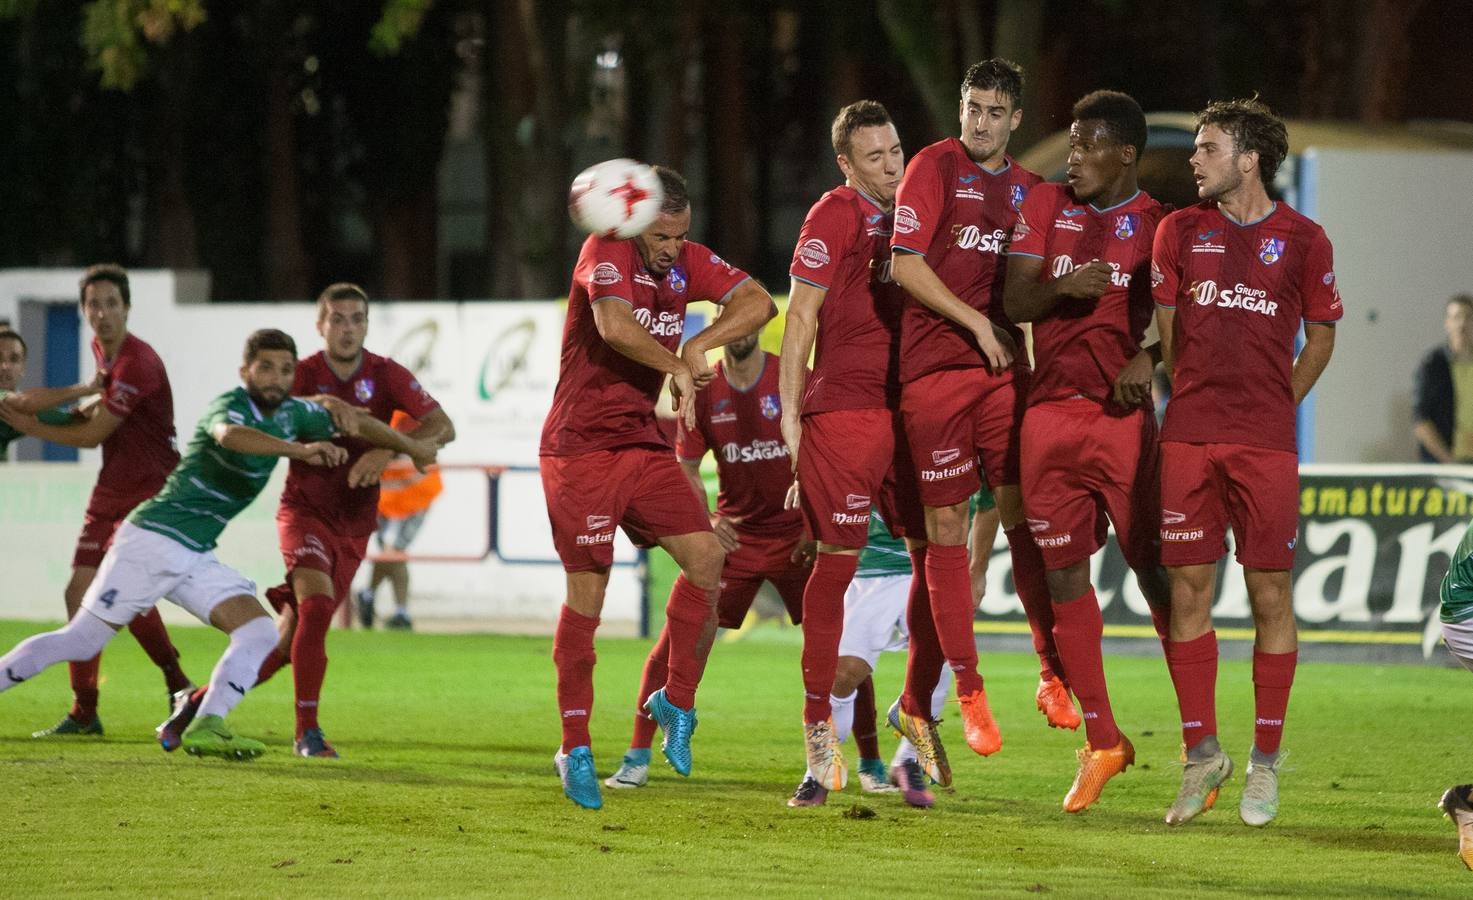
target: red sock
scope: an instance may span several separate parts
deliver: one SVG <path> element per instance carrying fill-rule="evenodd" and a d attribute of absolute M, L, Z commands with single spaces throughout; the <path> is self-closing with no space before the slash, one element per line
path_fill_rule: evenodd
<path fill-rule="evenodd" d="M 1103 749 L 1116 746 L 1121 738 L 1111 709 L 1103 667 L 1102 650 L 1103 619 L 1096 595 L 1092 587 L 1077 599 L 1055 605 L 1053 634 L 1057 648 L 1071 676 L 1070 686 L 1081 707 L 1088 741 L 1092 748 Z"/>
<path fill-rule="evenodd" d="M 936 636 L 948 664 L 956 675 L 958 697 L 964 697 L 983 688 L 983 681 L 977 669 L 978 659 L 974 629 L 974 617 L 967 550 L 965 546 L 932 544 L 926 549 L 925 572 Z M 933 679 L 925 688 L 926 701 L 920 708 L 929 713 L 929 698 L 937 682 Z"/>
<path fill-rule="evenodd" d="M 711 593 L 688 581 L 683 574 L 676 577 L 666 608 L 666 630 L 668 637 L 667 675 L 665 690 L 667 700 L 681 709 L 694 709 L 695 695 L 704 671 L 710 648 L 703 645 L 703 635 L 707 622 L 715 616 L 715 606 Z"/>
<path fill-rule="evenodd" d="M 1254 745 L 1261 754 L 1268 755 L 1276 753 L 1279 749 L 1288 702 L 1297 663 L 1297 651 L 1277 654 L 1265 653 L 1254 648 L 1252 676 L 1255 688 L 1255 717 Z"/>
<path fill-rule="evenodd" d="M 318 704 L 327 666 L 326 638 L 336 606 L 335 598 L 325 595 L 313 595 L 299 601 L 297 623 L 291 649 L 296 705 L 296 738 L 300 739 L 306 730 L 318 728 Z"/>
<path fill-rule="evenodd" d="M 811 724 L 824 721 L 832 715 L 830 697 L 835 678 L 843 623 L 843 596 L 857 568 L 858 555 L 819 552 L 803 594 L 803 644 L 801 659 L 805 694 L 804 721 Z"/>
<path fill-rule="evenodd" d="M 1041 677 L 1046 680 L 1055 676 L 1069 685 L 1055 642 L 1054 633 L 1055 608 L 1048 588 L 1043 558 L 1025 522 L 1004 531 L 1010 551 L 1014 584 L 1023 607 L 1032 633 L 1034 649 L 1041 663 Z"/>
<path fill-rule="evenodd" d="M 1183 739 L 1187 749 L 1191 750 L 1205 738 L 1216 734 L 1215 705 L 1215 686 L 1218 664 L 1218 646 L 1215 631 L 1210 631 L 1190 641 L 1169 641 L 1166 648 L 1167 662 L 1176 691 L 1182 719 Z"/>
<path fill-rule="evenodd" d="M 912 576 L 907 608 L 907 625 L 909 633 L 909 642 L 906 681 L 902 699 L 902 706 L 908 714 L 927 719 L 931 718 L 931 698 L 945 663 L 931 613 L 931 601 L 925 576 L 927 547 L 911 550 Z"/>
<path fill-rule="evenodd" d="M 69 663 L 70 680 L 74 696 L 74 704 L 69 714 L 75 720 L 84 724 L 89 723 L 96 717 L 99 698 L 98 677 L 100 666 L 100 653 L 86 661 Z"/>
<path fill-rule="evenodd" d="M 596 661 L 594 638 L 600 619 L 585 616 L 563 605 L 555 633 L 552 653 L 557 677 L 556 692 L 562 725 L 562 752 L 566 753 L 579 746 L 591 746 L 589 726 L 594 697 L 593 671 Z"/>
<path fill-rule="evenodd" d="M 290 655 L 281 652 L 279 648 L 273 648 L 259 668 L 256 683 L 256 687 L 267 681 L 282 668 L 290 664 Z"/>
<path fill-rule="evenodd" d="M 189 685 L 190 681 L 178 664 L 179 652 L 170 641 L 166 628 L 157 608 L 153 608 L 134 618 L 128 625 L 130 631 L 149 657 L 164 675 L 168 690 L 171 694 Z"/>
<path fill-rule="evenodd" d="M 868 675 L 859 685 L 854 707 L 854 718 L 851 732 L 861 759 L 880 759 L 877 736 L 876 721 L 877 714 L 873 678 Z"/>
<path fill-rule="evenodd" d="M 653 738 L 658 726 L 654 719 L 644 712 L 643 703 L 652 693 L 665 685 L 668 679 L 668 667 L 669 637 L 667 629 L 662 629 L 660 636 L 651 651 L 645 665 L 636 701 L 636 714 L 634 720 L 634 727 L 630 745 L 630 749 L 647 749 L 651 747 Z"/>

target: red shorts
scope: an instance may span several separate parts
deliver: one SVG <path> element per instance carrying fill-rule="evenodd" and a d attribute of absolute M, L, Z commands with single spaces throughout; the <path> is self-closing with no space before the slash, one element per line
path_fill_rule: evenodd
<path fill-rule="evenodd" d="M 1159 526 L 1157 430 L 1154 414 L 1139 408 L 1124 414 L 1111 414 L 1095 400 L 1082 397 L 1042 402 L 1027 409 L 1022 428 L 1021 483 L 1025 515 L 1032 535 L 1044 558 L 1047 569 L 1058 570 L 1090 557 L 1105 544 L 1108 523 L 1113 523 L 1126 563 L 1135 570 L 1153 569 L 1159 565 Z"/>
<path fill-rule="evenodd" d="M 115 515 L 99 514 L 89 508 L 85 514 L 83 527 L 76 544 L 72 561 L 72 567 L 97 568 L 110 547 L 116 530 L 128 515 L 128 511 Z"/>
<path fill-rule="evenodd" d="M 991 488 L 1019 484 L 1019 436 L 1031 371 L 1016 365 L 997 375 L 982 367 L 945 369 L 903 385 L 901 407 L 911 455 L 915 461 L 920 500 L 926 507 L 941 508 L 964 502 L 980 489 L 979 462 Z"/>
<path fill-rule="evenodd" d="M 1298 513 L 1298 459 L 1296 453 L 1232 443 L 1191 443 L 1161 441 L 1161 556 L 1165 566 L 1183 566 L 1215 563 L 1224 553 L 1226 528 L 1230 523 L 1237 543 L 1236 558 L 1245 567 L 1273 570 L 1292 570 L 1297 539 Z"/>
<path fill-rule="evenodd" d="M 291 575 L 298 567 L 321 571 L 332 579 L 335 600 L 342 602 L 349 594 L 352 582 L 365 556 L 370 534 L 355 536 L 343 535 L 320 519 L 307 512 L 283 505 L 278 510 L 276 519 L 281 553 L 286 567 L 288 584 L 291 580 Z"/>
<path fill-rule="evenodd" d="M 871 505 L 878 507 L 895 536 L 925 537 L 924 511 L 917 500 L 913 472 L 896 412 L 881 408 L 830 411 L 804 416 L 798 468 L 801 507 L 809 533 L 822 542 L 848 548 L 862 548 L 867 544 Z"/>
<path fill-rule="evenodd" d="M 567 573 L 600 570 L 612 566 L 614 527 L 619 525 L 638 547 L 653 547 L 661 537 L 712 531 L 704 501 L 697 497 L 671 449 L 639 446 L 592 452 L 573 456 L 542 456 L 539 464 L 555 547 Z"/>
<path fill-rule="evenodd" d="M 738 531 L 739 547 L 727 555 L 720 582 L 721 591 L 718 603 L 718 625 L 723 628 L 737 628 L 741 626 L 763 581 L 770 581 L 777 590 L 793 624 L 800 624 L 802 616 L 802 598 L 811 567 L 792 562 L 792 555 L 802 537 L 802 532 L 773 536 L 756 535 Z"/>

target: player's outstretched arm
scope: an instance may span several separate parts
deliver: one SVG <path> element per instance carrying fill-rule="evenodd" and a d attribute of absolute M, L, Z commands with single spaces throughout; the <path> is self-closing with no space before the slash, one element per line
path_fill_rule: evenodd
<path fill-rule="evenodd" d="M 1058 278 L 1046 281 L 1041 280 L 1044 260 L 1036 256 L 1022 255 L 1010 255 L 1007 259 L 1007 278 L 1005 283 L 1004 304 L 1008 317 L 1015 323 L 1033 322 L 1048 316 L 1060 302 L 1068 300 L 1094 300 L 1103 295 L 1110 285 L 1111 268 L 1108 264 L 1094 260 Z"/>
<path fill-rule="evenodd" d="M 283 457 L 307 462 L 316 465 L 338 465 L 347 459 L 346 449 L 327 442 L 301 443 L 283 440 L 248 426 L 219 422 L 210 429 L 211 437 L 224 449 L 251 455 Z"/>
<path fill-rule="evenodd" d="M 658 343 L 634 317 L 632 307 L 624 301 L 614 297 L 593 302 L 591 307 L 595 326 L 601 338 L 615 351 L 640 364 L 668 375 L 689 374 L 689 368 L 681 358 Z"/>
<path fill-rule="evenodd" d="M 1294 363 L 1292 375 L 1292 383 L 1296 404 L 1302 401 L 1315 384 L 1327 365 L 1333 352 L 1335 337 L 1335 324 L 1306 323 L 1304 327 L 1305 335 L 1305 343 Z"/>
<path fill-rule="evenodd" d="M 65 387 L 37 387 L 9 394 L 1 402 L 22 413 L 37 414 L 44 410 L 66 405 L 100 392 L 101 388 L 95 382 Z"/>
<path fill-rule="evenodd" d="M 995 329 L 988 318 L 962 301 L 944 284 L 921 254 L 896 249 L 892 253 L 892 277 L 915 300 L 935 312 L 969 330 L 975 337 L 986 361 L 995 370 L 1004 369 L 1012 363 L 1013 353 L 1003 341 L 1005 334 Z"/>
<path fill-rule="evenodd" d="M 47 424 L 33 415 L 19 412 L 0 402 L 0 420 L 24 434 L 62 445 L 85 449 L 90 449 L 101 445 L 117 428 L 124 420 L 100 404 L 96 405 L 90 416 L 65 424 Z"/>
<path fill-rule="evenodd" d="M 379 447 L 409 456 L 419 471 L 423 472 L 436 461 L 436 455 L 440 445 L 434 442 L 424 440 L 396 430 L 376 418 L 366 410 L 360 408 L 357 412 L 356 434 L 359 438 Z"/>
<path fill-rule="evenodd" d="M 686 342 L 681 355 L 697 376 L 697 382 L 702 385 L 710 380 L 709 369 L 705 362 L 706 353 L 739 338 L 752 334 L 776 315 L 776 307 L 767 291 L 756 281 L 749 278 L 733 289 L 719 316 L 710 325 Z M 700 376 L 703 371 L 708 375 L 704 380 Z"/>

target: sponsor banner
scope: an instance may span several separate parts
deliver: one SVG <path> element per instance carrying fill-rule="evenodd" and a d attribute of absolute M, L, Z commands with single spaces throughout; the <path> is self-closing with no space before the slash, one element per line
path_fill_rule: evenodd
<path fill-rule="evenodd" d="M 1294 608 L 1302 640 L 1407 645 L 1430 657 L 1439 642 L 1438 588 L 1473 513 L 1473 466 L 1406 466 L 1305 465 L 1301 468 L 1297 544 L 1293 573 Z M 1091 560 L 1092 577 L 1107 624 L 1151 627 L 1148 606 L 1122 556 L 1112 531 L 1105 548 Z M 1220 562 L 1213 611 L 1214 625 L 1222 632 L 1253 629 L 1253 622 L 1242 569 L 1232 557 L 1231 534 L 1224 560 Z M 1000 534 L 989 564 L 987 590 L 977 617 L 980 624 L 1023 620 L 1005 541 Z"/>

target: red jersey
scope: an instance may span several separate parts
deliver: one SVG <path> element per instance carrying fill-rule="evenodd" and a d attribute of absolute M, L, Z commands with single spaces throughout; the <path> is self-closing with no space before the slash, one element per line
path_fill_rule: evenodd
<path fill-rule="evenodd" d="M 1013 335 L 1020 349 L 1023 345 L 1021 330 L 1005 314 L 1003 298 L 1005 268 L 1002 261 L 1027 192 L 1042 179 L 1008 157 L 1002 171 L 992 173 L 972 161 L 959 139 L 949 138 L 924 148 L 908 165 L 897 195 L 892 249 L 921 254 L 951 292 Z M 979 347 L 970 332 L 912 299 L 903 304 L 900 379 L 908 383 L 940 369 L 986 365 Z"/>
<path fill-rule="evenodd" d="M 364 350 L 359 366 L 347 379 L 338 378 L 321 350 L 297 363 L 292 391 L 295 396 L 331 395 L 353 405 L 367 409 L 376 419 L 388 423 L 397 409 L 418 420 L 440 406 L 408 369 L 391 359 Z M 298 510 L 337 528 L 340 534 L 355 537 L 372 533 L 377 528 L 378 484 L 351 489 L 346 482 L 351 466 L 374 445 L 360 439 L 341 437 L 333 441 L 349 450 L 348 462 L 338 467 L 313 466 L 299 461 L 292 461 L 281 501 L 282 508 Z"/>
<path fill-rule="evenodd" d="M 1223 215 L 1212 200 L 1170 214 L 1159 225 L 1154 244 L 1152 271 L 1153 294 L 1158 305 L 1175 309 L 1177 340 L 1173 391 L 1161 435 L 1162 441 L 1237 443 L 1295 452 L 1295 410 L 1291 374 L 1299 322 L 1330 323 L 1342 318 L 1343 309 L 1333 269 L 1331 245 L 1322 228 L 1281 201 L 1260 221 L 1240 225 Z"/>
<path fill-rule="evenodd" d="M 581 249 L 570 290 L 558 382 L 542 434 L 540 456 L 569 456 L 636 445 L 671 446 L 656 424 L 654 406 L 664 379 L 663 373 L 626 357 L 604 341 L 596 327 L 591 306 L 598 302 L 624 302 L 632 307 L 636 320 L 664 347 L 675 353 L 681 341 L 687 303 L 694 298 L 724 303 L 730 292 L 749 277 L 697 242 L 687 241 L 673 267 L 658 281 L 647 270 L 634 240 L 607 240 L 590 235 Z"/>
<path fill-rule="evenodd" d="M 1076 202 L 1068 186 L 1046 182 L 1028 193 L 1008 251 L 1010 256 L 1033 256 L 1043 260 L 1042 280 L 1048 283 L 1095 259 L 1112 266 L 1111 286 L 1095 301 L 1062 298 L 1047 317 L 1033 323 L 1035 367 L 1028 398 L 1030 404 L 1082 395 L 1104 404 L 1111 402 L 1114 379 L 1141 347 L 1146 330 L 1154 314 L 1149 278 L 1150 257 L 1155 230 L 1165 211 L 1163 206 L 1143 191 L 1106 210 Z"/>
<path fill-rule="evenodd" d="M 149 344 L 129 333 L 112 359 L 106 359 L 100 342 L 94 337 L 91 346 L 98 371 L 104 376 L 101 401 L 108 411 L 124 420 L 102 444 L 103 463 L 88 505 L 88 512 L 101 518 L 120 518 L 159 491 L 180 459 L 177 447 L 171 386 L 162 360 Z"/>
<path fill-rule="evenodd" d="M 841 186 L 825 194 L 810 210 L 801 229 L 790 270 L 790 277 L 827 291 L 819 311 L 813 376 L 809 379 L 801 408 L 804 415 L 840 409 L 871 408 L 899 408 L 899 323 L 903 295 L 890 276 L 890 244 L 894 213 L 884 211 L 872 198 L 849 186 Z"/>
<path fill-rule="evenodd" d="M 780 431 L 779 356 L 764 353 L 764 369 L 756 382 L 745 390 L 735 390 L 727 381 L 723 362 L 716 363 L 714 380 L 696 396 L 696 429 L 678 428 L 675 452 L 684 461 L 699 461 L 709 448 L 716 456 L 719 484 L 717 511 L 722 516 L 743 518 L 737 527 L 741 531 L 767 535 L 790 534 L 801 527 L 801 510 L 784 510 L 784 498 L 793 479 L 790 456 Z"/>

